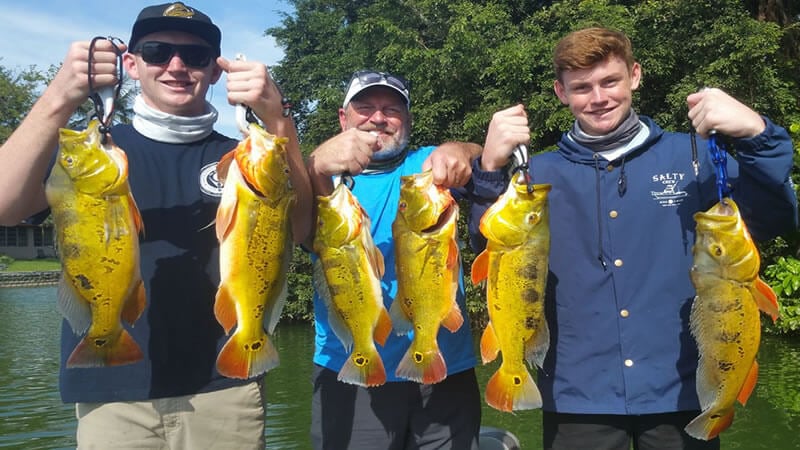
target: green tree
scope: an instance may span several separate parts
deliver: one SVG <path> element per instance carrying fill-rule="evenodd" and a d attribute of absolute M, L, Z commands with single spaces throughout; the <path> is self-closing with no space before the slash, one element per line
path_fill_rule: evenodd
<path fill-rule="evenodd" d="M 45 76 L 33 66 L 21 71 L 17 72 L 0 65 L 0 143 L 5 142 L 11 134 L 22 121 L 33 104 L 38 97 L 38 90 L 45 80 Z"/>
<path fill-rule="evenodd" d="M 643 84 L 633 100 L 638 112 L 652 117 L 668 131 L 690 131 L 685 98 L 690 93 L 704 86 L 720 87 L 780 124 L 800 124 L 800 3 L 792 0 L 605 0 L 505 1 L 431 0 L 288 0 L 295 13 L 284 16 L 281 25 L 267 30 L 283 48 L 285 56 L 272 72 L 293 102 L 303 149 L 306 153 L 338 131 L 337 113 L 348 77 L 356 69 L 367 68 L 395 72 L 412 81 L 413 146 L 457 139 L 482 143 L 493 112 L 520 102 L 526 105 L 532 132 L 531 151 L 550 150 L 574 119 L 553 93 L 552 48 L 564 33 L 594 24 L 622 30 L 632 38 L 636 57 L 643 66 Z M 791 279 L 794 266 L 779 258 L 793 257 L 800 241 L 796 232 L 764 245 L 762 267 L 777 266 L 769 272 L 774 279 Z M 800 307 L 800 291 L 781 290 L 786 306 Z M 800 182 L 797 163 L 791 176 Z M 796 143 L 800 143 L 800 132 L 792 133 Z M 465 250 L 466 262 L 474 256 Z M 480 303 L 469 308 L 480 312 Z"/>

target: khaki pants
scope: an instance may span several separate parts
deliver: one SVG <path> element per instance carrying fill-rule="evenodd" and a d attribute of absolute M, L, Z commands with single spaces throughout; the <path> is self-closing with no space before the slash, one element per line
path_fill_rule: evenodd
<path fill-rule="evenodd" d="M 253 382 L 245 385 L 207 393 L 137 402 L 93 403 L 76 403 L 76 415 L 78 419 L 77 440 L 79 450 L 98 449 L 168 449 L 172 450 L 221 449 L 243 450 L 250 449 L 264 449 L 265 404 L 262 395 L 261 382 Z"/>

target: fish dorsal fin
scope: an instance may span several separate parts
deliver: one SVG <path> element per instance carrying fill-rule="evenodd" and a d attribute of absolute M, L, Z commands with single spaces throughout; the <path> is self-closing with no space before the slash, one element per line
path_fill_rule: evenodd
<path fill-rule="evenodd" d="M 237 185 L 241 179 L 238 168 L 235 164 L 230 167 L 226 176 L 226 183 L 223 189 L 223 193 L 217 211 L 215 222 L 216 234 L 219 242 L 223 241 L 233 228 L 235 220 L 238 202 Z"/>

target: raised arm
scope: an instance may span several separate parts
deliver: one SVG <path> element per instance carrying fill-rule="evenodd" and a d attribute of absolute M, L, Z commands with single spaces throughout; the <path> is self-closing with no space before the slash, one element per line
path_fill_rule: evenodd
<path fill-rule="evenodd" d="M 87 98 L 89 93 L 88 64 L 90 41 L 72 43 L 59 71 L 20 125 L 0 148 L 0 225 L 13 226 L 35 213 L 44 210 L 47 206 L 44 190 L 44 183 L 50 161 L 58 145 L 58 130 L 66 125 L 70 117 Z M 95 44 L 93 56 L 94 87 L 113 86 L 117 81 L 117 55 L 111 42 L 99 39 Z"/>
<path fill-rule="evenodd" d="M 230 61 L 220 56 L 218 63 L 227 74 L 228 102 L 233 105 L 242 104 L 248 105 L 264 124 L 267 132 L 290 139 L 287 144 L 291 181 L 297 196 L 297 203 L 292 212 L 292 226 L 295 243 L 305 242 L 312 228 L 312 207 L 313 197 L 308 175 L 299 146 L 299 140 L 293 118 L 289 115 L 284 117 L 283 112 L 282 95 L 277 85 L 270 76 L 267 68 L 263 63 L 252 61 Z"/>

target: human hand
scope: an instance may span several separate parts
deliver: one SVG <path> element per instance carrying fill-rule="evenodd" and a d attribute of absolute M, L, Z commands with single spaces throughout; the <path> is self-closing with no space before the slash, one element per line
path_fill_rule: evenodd
<path fill-rule="evenodd" d="M 244 104 L 252 109 L 253 113 L 269 128 L 275 121 L 283 119 L 283 96 L 275 81 L 271 78 L 267 66 L 260 62 L 241 60 L 228 60 L 223 57 L 218 57 L 217 62 L 221 69 L 227 73 L 227 81 L 226 85 L 228 103 L 232 105 Z"/>
<path fill-rule="evenodd" d="M 448 142 L 440 145 L 433 151 L 423 163 L 422 172 L 432 168 L 433 178 L 433 183 L 447 188 L 464 186 L 469 180 L 472 174 L 471 167 L 472 155 L 468 146 L 473 144 L 454 142 Z"/>
<path fill-rule="evenodd" d="M 71 44 L 66 56 L 60 68 L 48 87 L 48 91 L 57 93 L 57 95 L 62 96 L 66 106 L 72 111 L 76 109 L 87 100 L 90 93 L 89 78 L 89 71 L 90 41 L 79 41 Z M 114 43 L 106 39 L 97 39 L 94 44 L 91 57 L 92 61 L 91 71 L 92 77 L 91 86 L 95 91 L 104 87 L 115 86 L 119 81 L 118 52 L 126 52 L 127 46 L 122 43 Z"/>
<path fill-rule="evenodd" d="M 381 148 L 381 142 L 376 134 L 351 128 L 325 141 L 310 154 L 307 160 L 307 169 L 316 193 L 320 195 L 326 195 L 328 189 L 333 190 L 329 182 L 331 177 L 343 174 L 357 175 L 363 171 L 370 163 L 373 153 Z"/>
<path fill-rule="evenodd" d="M 518 104 L 509 108 L 495 112 L 489 125 L 481 159 L 482 170 L 491 171 L 498 170 L 506 165 L 511 154 L 518 145 L 527 145 L 530 141 L 530 132 L 527 115 L 522 104 Z"/>
<path fill-rule="evenodd" d="M 707 88 L 687 96 L 687 102 L 689 109 L 688 115 L 697 133 L 707 139 L 712 130 L 734 138 L 746 138 L 753 137 L 763 132 L 766 126 L 762 118 L 759 114 L 718 88 Z"/>

